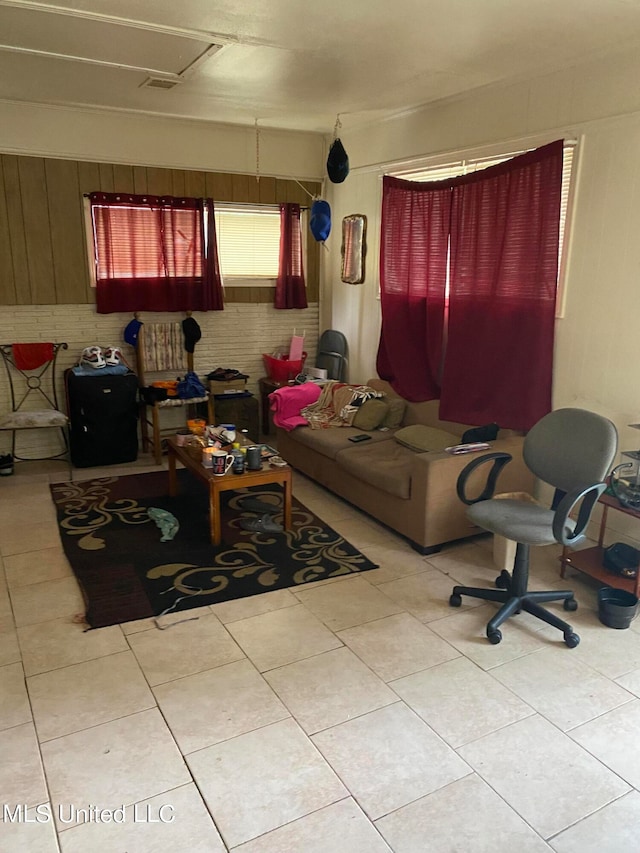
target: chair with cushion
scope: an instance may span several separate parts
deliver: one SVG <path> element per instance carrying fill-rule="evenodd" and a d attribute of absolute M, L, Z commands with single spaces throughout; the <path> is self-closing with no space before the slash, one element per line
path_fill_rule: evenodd
<path fill-rule="evenodd" d="M 56 365 L 60 351 L 67 349 L 67 343 L 26 343 L 0 344 L 0 352 L 7 376 L 7 398 L 9 412 L 0 415 L 0 430 L 11 432 L 11 454 L 15 461 L 39 461 L 69 457 L 68 418 L 58 407 Z M 22 431 L 52 429 L 60 432 L 59 449 L 44 454 L 37 451 L 37 435 L 33 434 L 31 442 L 26 443 L 32 448 L 28 455 L 24 455 L 23 446 L 18 447 L 17 437 Z"/>
<path fill-rule="evenodd" d="M 493 497 L 500 472 L 511 460 L 511 455 L 503 453 L 490 453 L 472 461 L 460 474 L 457 484 L 458 497 L 468 506 L 467 515 L 475 525 L 517 543 L 513 573 L 503 570 L 496 580 L 496 589 L 488 589 L 454 586 L 450 600 L 450 606 L 460 606 L 462 595 L 496 602 L 503 605 L 487 624 L 486 636 L 493 645 L 499 643 L 503 637 L 498 627 L 509 617 L 524 611 L 561 630 L 567 647 L 574 648 L 580 641 L 569 624 L 540 605 L 561 600 L 566 611 L 575 611 L 577 607 L 573 591 L 532 591 L 528 589 L 530 547 L 557 543 L 574 548 L 585 541 L 587 525 L 596 502 L 606 487 L 605 480 L 617 452 L 617 432 L 613 423 L 600 415 L 578 408 L 565 408 L 551 412 L 540 420 L 526 436 L 523 448 L 524 461 L 535 476 L 557 490 L 551 510 L 531 500 Z M 484 491 L 477 498 L 469 498 L 466 493 L 467 481 L 474 470 L 487 462 L 492 462 Z"/>
<path fill-rule="evenodd" d="M 175 433 L 175 427 L 161 428 L 160 422 L 161 412 L 176 407 L 187 407 L 188 418 L 196 414 L 196 404 L 207 404 L 207 423 L 215 423 L 213 397 L 207 392 L 201 396 L 182 398 L 175 396 L 167 396 L 166 389 L 146 385 L 150 373 L 154 374 L 154 378 L 160 386 L 168 371 L 174 381 L 177 375 L 184 376 L 186 372 L 193 372 L 193 352 L 185 350 L 183 327 L 179 321 L 169 323 L 141 324 L 137 333 L 136 356 L 138 380 L 141 388 L 141 433 L 143 450 L 148 451 L 152 446 L 155 463 L 159 465 L 162 460 L 162 435 Z"/>

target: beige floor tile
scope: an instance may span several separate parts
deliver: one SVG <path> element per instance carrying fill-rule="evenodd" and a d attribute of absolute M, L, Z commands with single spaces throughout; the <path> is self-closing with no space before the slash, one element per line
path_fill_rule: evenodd
<path fill-rule="evenodd" d="M 378 547 L 370 552 L 369 557 L 378 564 L 379 568 L 366 572 L 363 576 L 366 581 L 374 585 L 378 585 L 429 570 L 432 568 L 425 557 L 407 545 L 399 544 L 393 547 Z"/>
<path fill-rule="evenodd" d="M 551 840 L 550 845 L 558 853 L 621 853 L 638 850 L 638 827 L 640 827 L 640 792 L 634 791 L 623 796 L 561 833 Z"/>
<path fill-rule="evenodd" d="M 390 849 L 353 799 L 349 798 L 314 812 L 253 840 L 234 848 L 233 853 L 305 853 L 381 853 L 390 853 Z"/>
<path fill-rule="evenodd" d="M 233 622 L 226 627 L 245 653 L 261 672 L 318 654 L 341 646 L 342 644 L 311 612 L 301 605 L 298 605 Z"/>
<path fill-rule="evenodd" d="M 563 654 L 554 649 L 543 649 L 524 657 L 491 669 L 492 676 L 562 730 L 567 731 L 633 699 L 631 694 L 583 663 L 567 648 Z"/>
<path fill-rule="evenodd" d="M 640 697 L 640 669 L 633 671 L 616 679 L 616 683 L 637 697 Z M 2 641 L 2 635 L 0 635 L 0 645 Z"/>
<path fill-rule="evenodd" d="M 457 751 L 497 793 L 514 809 L 543 837 L 547 839 L 627 792 L 629 786 L 579 746 L 567 735 L 536 714 L 462 747 Z"/>
<path fill-rule="evenodd" d="M 294 594 L 303 604 L 333 631 L 342 630 L 400 612 L 403 608 L 368 583 L 361 577 L 356 577 L 338 585 L 327 585 L 310 590 L 296 589 Z"/>
<path fill-rule="evenodd" d="M 85 604 L 79 587 L 75 577 L 65 577 L 13 589 L 10 593 L 17 627 L 44 622 L 62 617 L 81 615 L 85 614 Z"/>
<path fill-rule="evenodd" d="M 26 680 L 40 743 L 154 707 L 156 702 L 130 650 L 108 656 L 96 661 L 88 661 L 32 676 Z"/>
<path fill-rule="evenodd" d="M 5 557 L 4 560 L 8 586 L 12 589 L 59 578 L 73 576 L 72 570 L 61 546 L 51 548 Z"/>
<path fill-rule="evenodd" d="M 56 813 L 61 805 L 86 808 L 91 804 L 100 804 L 101 808 L 114 808 L 135 803 L 166 792 L 191 781 L 188 771 L 171 735 L 158 710 L 152 709 L 90 728 L 43 744 L 41 749 L 53 807 Z"/>
<path fill-rule="evenodd" d="M 344 798 L 348 795 L 342 783 L 293 720 L 286 720 L 191 754 L 187 759 L 195 780 L 228 847 L 233 847 Z"/>
<path fill-rule="evenodd" d="M 494 679 L 492 673 L 488 674 L 466 659 L 461 657 L 395 681 L 390 685 L 407 704 L 418 714 L 448 743 L 455 748 L 533 714 L 533 709 Z M 460 713 L 461 697 L 463 697 L 465 713 Z"/>
<path fill-rule="evenodd" d="M 14 663 L 20 661 L 21 657 L 16 630 L 12 628 L 4 630 L 0 630 L 0 667 L 10 663 Z"/>
<path fill-rule="evenodd" d="M 628 629 L 616 630 L 603 625 L 595 612 L 589 609 L 579 608 L 577 612 L 570 614 L 572 624 L 581 638 L 580 645 L 571 652 L 577 658 L 610 679 L 617 679 L 640 668 L 640 641 L 636 632 Z"/>
<path fill-rule="evenodd" d="M 401 540 L 397 534 L 377 523 L 374 519 L 362 514 L 356 517 L 352 511 L 342 518 L 335 518 L 330 525 L 349 542 L 369 556 L 367 552 L 374 547 L 388 547 Z"/>
<path fill-rule="evenodd" d="M 472 543 L 456 546 L 445 546 L 442 552 L 425 557 L 429 565 L 451 578 L 451 585 L 455 584 L 480 587 L 492 586 L 499 572 L 493 561 L 491 552 L 476 543 Z"/>
<path fill-rule="evenodd" d="M 26 821 L 9 823 L 5 821 L 0 829 L 3 853 L 46 853 L 59 853 L 54 823 L 51 817 L 51 806 L 44 803 L 37 812 L 35 808 L 28 811 Z"/>
<path fill-rule="evenodd" d="M 453 609 L 453 614 L 446 618 L 430 622 L 428 627 L 482 668 L 487 670 L 545 647 L 553 642 L 538 631 L 532 630 L 528 623 L 518 622 L 518 616 L 511 619 L 502 627 L 503 641 L 497 645 L 492 645 L 486 637 L 486 627 L 488 620 L 496 613 L 496 607 L 489 604 L 467 610 Z M 568 651 L 559 632 L 555 632 L 564 651 Z"/>
<path fill-rule="evenodd" d="M 53 520 L 47 520 L 41 523 L 36 523 L 32 521 L 17 523 L 6 529 L 0 535 L 0 552 L 3 557 L 60 546 L 60 537 L 57 523 Z"/>
<path fill-rule="evenodd" d="M 168 631 L 154 630 L 146 631 L 129 635 L 128 640 L 150 685 L 155 685 L 238 660 L 244 656 L 241 650 L 218 619 L 211 613 L 204 612 L 196 620 L 174 623 Z"/>
<path fill-rule="evenodd" d="M 338 637 L 375 672 L 385 681 L 403 677 L 459 656 L 459 652 L 435 634 L 425 625 L 408 613 L 401 613 L 338 632 Z"/>
<path fill-rule="evenodd" d="M 96 659 L 127 650 L 128 645 L 118 625 L 86 631 L 82 624 L 75 623 L 66 617 L 19 628 L 18 632 L 25 674 L 29 676 L 78 663 Z"/>
<path fill-rule="evenodd" d="M 419 853 L 423 851 L 472 851 L 476 853 L 513 853 L 516 849 L 520 853 L 543 853 L 552 849 L 496 793 L 473 773 L 376 821 L 376 826 L 396 853 Z"/>
<path fill-rule="evenodd" d="M 31 709 L 25 683 L 23 668 L 21 662 L 17 662 L 0 667 L 0 731 L 28 722 L 32 719 Z"/>
<path fill-rule="evenodd" d="M 263 678 L 249 661 L 242 660 L 157 686 L 154 692 L 161 710 L 183 754 L 187 754 L 289 717 L 289 712 Z"/>
<path fill-rule="evenodd" d="M 573 730 L 569 733 L 574 740 L 636 788 L 640 788 L 640 740 L 637 735 L 640 730 L 640 700 L 636 699 L 629 703 L 603 714 L 599 717 Z"/>
<path fill-rule="evenodd" d="M 2 504 L 2 514 L 0 518 L 0 538 L 9 529 L 17 525 L 24 525 L 27 520 L 37 519 L 39 525 L 43 522 L 56 522 L 56 509 L 49 493 L 33 493 L 29 495 L 20 496 L 14 495 Z"/>
<path fill-rule="evenodd" d="M 123 818 L 121 823 L 86 823 L 61 832 L 61 853 L 115 853 L 120 850 L 129 853 L 207 853 L 226 853 L 226 849 L 195 785 L 188 784 L 135 804 L 118 813 L 118 819 Z"/>
<path fill-rule="evenodd" d="M 472 770 L 428 726 L 403 703 L 396 703 L 314 735 L 312 739 L 367 814 L 374 820 L 414 800 L 467 775 Z"/>
<path fill-rule="evenodd" d="M 46 802 L 48 797 L 44 774 L 33 723 L 29 722 L 0 733 L 0 802 L 14 809 L 16 805 L 24 805 L 29 808 Z M 0 823 L 0 837 L 4 827 Z"/>
<path fill-rule="evenodd" d="M 447 617 L 451 612 L 449 601 L 453 585 L 451 579 L 437 570 L 431 570 L 381 584 L 377 587 L 402 609 L 412 613 L 415 617 L 424 622 L 429 622 Z M 470 598 L 464 598 L 460 611 L 466 611 L 479 606 L 480 602 Z"/>
<path fill-rule="evenodd" d="M 399 701 L 397 695 L 347 648 L 341 648 L 272 670 L 265 674 L 265 678 L 298 722 L 307 733 L 314 733 L 368 712 Z"/>
<path fill-rule="evenodd" d="M 224 624 L 236 621 L 298 604 L 298 599 L 287 589 L 283 589 L 251 596 L 209 606 L 212 613 Z"/>

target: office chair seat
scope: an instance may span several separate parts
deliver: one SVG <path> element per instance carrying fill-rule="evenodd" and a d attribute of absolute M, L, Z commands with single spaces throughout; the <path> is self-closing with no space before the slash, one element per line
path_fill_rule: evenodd
<path fill-rule="evenodd" d="M 479 527 L 517 543 L 512 574 L 504 570 L 496 579 L 494 589 L 454 586 L 449 602 L 452 607 L 460 607 L 463 595 L 501 604 L 500 609 L 487 624 L 486 636 L 493 645 L 503 639 L 498 627 L 510 617 L 524 611 L 562 631 L 565 644 L 572 649 L 581 641 L 572 626 L 541 606 L 545 602 L 561 601 L 565 611 L 575 611 L 578 605 L 571 590 L 532 591 L 528 589 L 530 547 L 557 543 L 573 548 L 585 541 L 587 525 L 596 502 L 606 487 L 605 480 L 617 452 L 617 432 L 613 423 L 604 417 L 582 409 L 566 408 L 549 413 L 530 430 L 523 444 L 523 458 L 530 470 L 541 480 L 554 487 L 559 498 L 558 505 L 548 509 L 531 500 L 494 497 L 500 473 L 512 458 L 509 454 L 493 452 L 472 460 L 460 473 L 457 484 L 458 497 L 468 506 L 467 516 Z M 485 487 L 478 497 L 468 498 L 465 485 L 476 468 L 491 463 Z"/>
<path fill-rule="evenodd" d="M 550 545 L 557 541 L 553 532 L 554 511 L 538 505 L 510 499 L 503 499 L 499 501 L 483 501 L 470 507 L 466 515 L 479 527 L 513 541 L 536 546 Z M 571 519 L 567 519 L 567 535 L 573 534 L 576 523 Z"/>

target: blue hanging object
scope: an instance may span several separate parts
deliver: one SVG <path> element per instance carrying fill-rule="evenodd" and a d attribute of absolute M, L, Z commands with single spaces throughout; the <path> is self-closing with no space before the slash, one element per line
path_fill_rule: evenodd
<path fill-rule="evenodd" d="M 329 235 L 331 230 L 331 209 L 329 203 L 324 200 L 315 200 L 312 204 L 311 209 L 311 213 L 309 226 L 312 234 L 316 241 L 321 242 L 325 242 Z"/>

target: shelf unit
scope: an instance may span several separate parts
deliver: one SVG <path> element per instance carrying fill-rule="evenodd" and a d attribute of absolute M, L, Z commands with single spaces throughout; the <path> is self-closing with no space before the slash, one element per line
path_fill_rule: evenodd
<path fill-rule="evenodd" d="M 610 509 L 626 514 L 640 521 L 640 512 L 623 506 L 614 496 L 604 493 L 599 500 L 603 507 L 597 546 L 575 551 L 564 546 L 560 559 L 561 565 L 560 576 L 565 579 L 567 566 L 586 574 L 607 586 L 628 591 L 640 598 L 640 571 L 636 578 L 623 578 L 608 572 L 603 565 L 603 556 L 605 548 L 604 541 L 607 517 Z"/>

